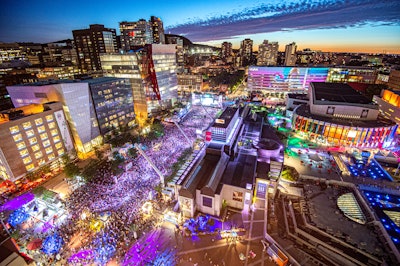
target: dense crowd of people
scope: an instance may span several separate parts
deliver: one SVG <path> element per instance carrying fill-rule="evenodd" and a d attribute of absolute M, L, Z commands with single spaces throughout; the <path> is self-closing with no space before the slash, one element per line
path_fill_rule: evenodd
<path fill-rule="evenodd" d="M 140 237 L 140 233 L 160 222 L 153 217 L 145 217 L 140 209 L 146 201 L 152 199 L 154 189 L 160 182 L 160 177 L 143 155 L 133 159 L 131 168 L 118 176 L 113 176 L 111 169 L 104 165 L 97 170 L 95 178 L 89 183 L 75 190 L 66 201 L 66 206 L 70 215 L 69 220 L 59 228 L 59 232 L 63 238 L 66 244 L 62 252 L 65 259 L 83 250 L 96 250 L 95 236 L 88 225 L 82 222 L 82 214 L 87 212 L 92 219 L 97 219 L 107 213 L 104 226 L 98 234 L 105 232 L 112 236 L 109 241 L 116 245 L 116 253 L 110 252 L 109 256 L 114 256 L 116 260 L 121 260 L 123 255 L 136 238 Z M 156 140 L 150 141 L 145 140 L 140 145 L 147 156 L 163 175 L 167 176 L 171 174 L 173 165 L 185 149 L 190 147 L 186 137 L 193 142 L 196 138 L 196 129 L 212 122 L 209 112 L 215 114 L 217 110 L 210 108 L 206 111 L 204 107 L 193 107 L 197 109 L 189 113 L 181 123 L 181 131 L 176 125 L 169 123 L 164 124 L 164 134 Z M 78 250 L 72 247 L 71 239 L 78 234 L 84 237 Z M 96 259 L 92 254 L 82 258 L 82 263 Z M 89 241 L 90 234 L 94 240 Z"/>

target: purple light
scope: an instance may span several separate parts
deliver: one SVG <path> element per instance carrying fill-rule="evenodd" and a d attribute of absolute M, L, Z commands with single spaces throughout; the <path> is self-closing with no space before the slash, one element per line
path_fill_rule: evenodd
<path fill-rule="evenodd" d="M 7 202 L 0 207 L 0 211 L 16 210 L 28 203 L 32 201 L 34 198 L 35 197 L 33 193 L 30 192 L 19 196 L 18 196 Z"/>
<path fill-rule="evenodd" d="M 84 250 L 80 251 L 79 252 L 72 255 L 68 260 L 71 263 L 82 263 L 83 260 L 92 260 L 93 258 L 94 253 L 93 250 L 89 249 L 88 250 Z"/>

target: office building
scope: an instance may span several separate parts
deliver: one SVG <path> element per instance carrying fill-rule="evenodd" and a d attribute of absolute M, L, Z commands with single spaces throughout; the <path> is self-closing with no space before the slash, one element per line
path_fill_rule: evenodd
<path fill-rule="evenodd" d="M 96 24 L 92 24 L 88 29 L 72 30 L 73 35 L 77 54 L 79 67 L 83 73 L 88 72 L 92 72 L 101 71 L 100 54 L 109 53 L 113 53 L 117 52 L 116 33 L 116 29 L 106 28 L 105 29 L 104 25 Z"/>
<path fill-rule="evenodd" d="M 139 51 L 120 54 L 112 54 L 102 55 L 101 59 L 103 67 L 104 75 L 108 77 L 114 77 L 129 78 L 133 92 L 133 98 L 135 109 L 135 113 L 140 122 L 162 110 L 173 106 L 177 98 L 177 75 L 176 52 L 175 45 L 171 44 L 167 45 L 155 44 L 147 45 Z"/>
<path fill-rule="evenodd" d="M 267 42 L 269 41 L 265 39 L 263 43 L 259 45 L 257 60 L 257 65 L 262 66 L 272 66 L 277 65 L 278 50 L 279 48 L 278 42 Z"/>
<path fill-rule="evenodd" d="M 251 62 L 253 54 L 253 40 L 249 39 L 245 39 L 241 42 L 240 53 L 241 66 L 247 66 L 251 64 Z"/>
<path fill-rule="evenodd" d="M 152 27 L 151 23 L 143 19 L 141 19 L 135 22 L 128 22 L 124 21 L 119 23 L 119 26 L 121 34 L 121 49 L 124 51 L 128 51 L 134 49 L 138 46 L 144 46 L 147 44 L 153 43 Z"/>
<path fill-rule="evenodd" d="M 40 104 L 53 101 L 58 101 L 62 103 L 65 113 L 73 138 L 78 157 L 85 158 L 93 148 L 102 144 L 104 135 L 114 128 L 131 123 L 134 119 L 132 99 L 132 92 L 130 88 L 129 80 L 125 79 L 107 78 L 101 78 L 92 80 L 78 81 L 41 82 L 37 83 L 6 87 L 15 106 L 18 107 L 33 103 Z"/>
<path fill-rule="evenodd" d="M 379 116 L 379 106 L 366 98 L 347 84 L 341 83 L 330 83 L 312 82 L 308 91 L 308 95 L 309 101 L 307 105 L 301 105 L 294 109 L 293 113 L 292 128 L 297 132 L 305 135 L 309 139 L 324 144 L 363 148 L 375 148 L 388 147 L 394 144 L 394 138 L 397 127 L 396 123 Z"/>
<path fill-rule="evenodd" d="M 51 169 L 59 167 L 62 155 L 73 150 L 73 146 L 71 136 L 66 121 L 63 109 L 62 104 L 58 102 L 43 104 L 33 104 L 6 111 L 0 112 L 0 137 L 2 141 L 0 143 L 0 179 L 15 181 L 21 178 L 27 173 L 35 170 L 45 165 L 50 163 Z"/>
<path fill-rule="evenodd" d="M 230 57 L 232 57 L 233 50 L 232 49 L 232 43 L 228 42 L 223 42 L 221 48 L 221 59 L 226 62 L 228 61 Z"/>
<path fill-rule="evenodd" d="M 178 80 L 178 92 L 180 95 L 189 94 L 193 92 L 200 92 L 202 91 L 203 83 L 203 78 L 201 74 L 180 74 L 177 76 Z"/>
<path fill-rule="evenodd" d="M 153 43 L 158 44 L 165 44 L 165 36 L 164 32 L 163 23 L 161 19 L 157 17 L 151 15 L 150 22 L 152 30 L 152 37 Z"/>
<path fill-rule="evenodd" d="M 284 65 L 287 66 L 294 66 L 296 63 L 297 58 L 296 56 L 297 46 L 295 42 L 293 42 L 285 46 L 285 56 Z"/>
<path fill-rule="evenodd" d="M 179 37 L 175 36 L 168 36 L 166 42 L 168 44 L 174 44 L 176 48 L 176 60 L 178 67 L 178 73 L 182 73 L 184 70 L 184 52 L 183 39 Z"/>

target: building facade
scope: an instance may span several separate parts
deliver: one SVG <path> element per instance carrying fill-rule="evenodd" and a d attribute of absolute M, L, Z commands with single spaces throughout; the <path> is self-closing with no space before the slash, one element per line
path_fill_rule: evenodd
<path fill-rule="evenodd" d="M 392 70 L 389 75 L 389 77 L 388 84 L 387 84 L 389 88 L 396 91 L 400 91 L 400 70 Z"/>
<path fill-rule="evenodd" d="M 233 52 L 232 47 L 232 43 L 228 42 L 223 42 L 221 46 L 221 59 L 227 62 L 230 57 L 232 57 Z"/>
<path fill-rule="evenodd" d="M 141 19 L 135 22 L 128 22 L 124 21 L 119 23 L 119 26 L 121 34 L 121 48 L 123 51 L 127 51 L 131 50 L 135 47 L 139 46 L 143 46 L 147 44 L 153 43 L 152 27 L 151 23 L 143 19 Z"/>
<path fill-rule="evenodd" d="M 113 53 L 117 52 L 116 31 L 115 29 L 105 28 L 104 25 L 96 24 L 91 24 L 89 29 L 85 29 L 75 30 L 72 31 L 76 49 L 79 67 L 82 72 L 101 71 L 101 67 L 100 54 L 107 53 Z"/>
<path fill-rule="evenodd" d="M 141 51 L 122 54 L 116 54 L 102 55 L 101 58 L 105 76 L 112 77 L 129 78 L 131 83 L 136 116 L 140 120 L 145 119 L 163 109 L 173 106 L 176 101 L 178 88 L 177 75 L 176 52 L 175 45 L 172 44 L 168 45 L 153 44 L 145 46 Z"/>
<path fill-rule="evenodd" d="M 241 43 L 240 52 L 241 66 L 247 66 L 252 63 L 251 62 L 253 54 L 253 40 L 249 39 L 244 39 Z"/>
<path fill-rule="evenodd" d="M 134 119 L 132 97 L 132 92 L 130 89 L 129 80 L 125 79 L 102 78 L 90 80 L 74 82 L 52 83 L 47 82 L 17 86 L 11 86 L 7 87 L 14 104 L 18 108 L 32 103 L 41 104 L 53 101 L 58 101 L 62 103 L 66 118 L 72 134 L 75 148 L 80 158 L 84 158 L 97 146 L 103 144 L 103 135 L 109 132 L 112 128 L 131 123 Z"/>
<path fill-rule="evenodd" d="M 178 93 L 182 95 L 187 93 L 188 94 L 194 92 L 200 92 L 202 91 L 203 83 L 203 78 L 201 74 L 181 74 L 177 76 L 178 82 Z"/>
<path fill-rule="evenodd" d="M 379 105 L 379 109 L 382 116 L 395 122 L 398 126 L 397 130 L 397 134 L 400 134 L 400 93 L 398 92 L 387 90 L 382 90 L 381 94 L 380 96 L 376 95 L 373 96 L 373 101 Z"/>
<path fill-rule="evenodd" d="M 165 44 L 165 36 L 164 32 L 163 23 L 161 19 L 157 17 L 151 15 L 150 22 L 152 29 L 152 37 L 153 43 L 158 44 Z"/>
<path fill-rule="evenodd" d="M 267 42 L 269 41 L 265 39 L 263 43 L 259 45 L 257 60 L 257 65 L 262 66 L 272 66 L 277 65 L 277 61 L 279 45 L 278 42 Z"/>
<path fill-rule="evenodd" d="M 335 145 L 339 145 L 363 148 L 373 148 L 393 145 L 397 126 L 394 122 L 379 116 L 378 106 L 366 98 L 346 84 L 334 83 L 311 83 L 308 105 L 301 105 L 295 108 L 293 112 L 292 128 L 299 133 L 303 134 L 313 141 Z"/>
<path fill-rule="evenodd" d="M 284 65 L 287 66 L 293 66 L 296 64 L 297 56 L 296 57 L 297 46 L 295 42 L 293 42 L 291 43 L 286 45 L 285 48 L 285 56 Z"/>
<path fill-rule="evenodd" d="M 0 178 L 6 180 L 16 181 L 26 174 L 50 163 L 52 167 L 58 167 L 61 162 L 60 157 L 66 153 L 73 150 L 73 144 L 61 103 L 49 103 L 44 105 L 38 104 L 34 104 L 0 113 L 0 137 L 2 141 L 0 143 Z"/>

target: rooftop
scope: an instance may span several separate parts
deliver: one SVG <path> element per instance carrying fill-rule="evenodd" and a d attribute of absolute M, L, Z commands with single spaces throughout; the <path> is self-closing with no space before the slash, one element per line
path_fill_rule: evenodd
<path fill-rule="evenodd" d="M 313 91 L 314 96 L 314 100 L 318 101 L 329 102 L 343 103 L 350 104 L 365 104 L 376 105 L 372 101 L 367 98 L 347 84 L 343 83 L 331 83 L 315 82 L 311 82 L 311 87 Z"/>
<path fill-rule="evenodd" d="M 212 127 L 216 127 L 225 128 L 228 126 L 232 119 L 234 115 L 238 109 L 233 107 L 227 107 L 223 112 L 216 120 L 212 126 Z"/>

